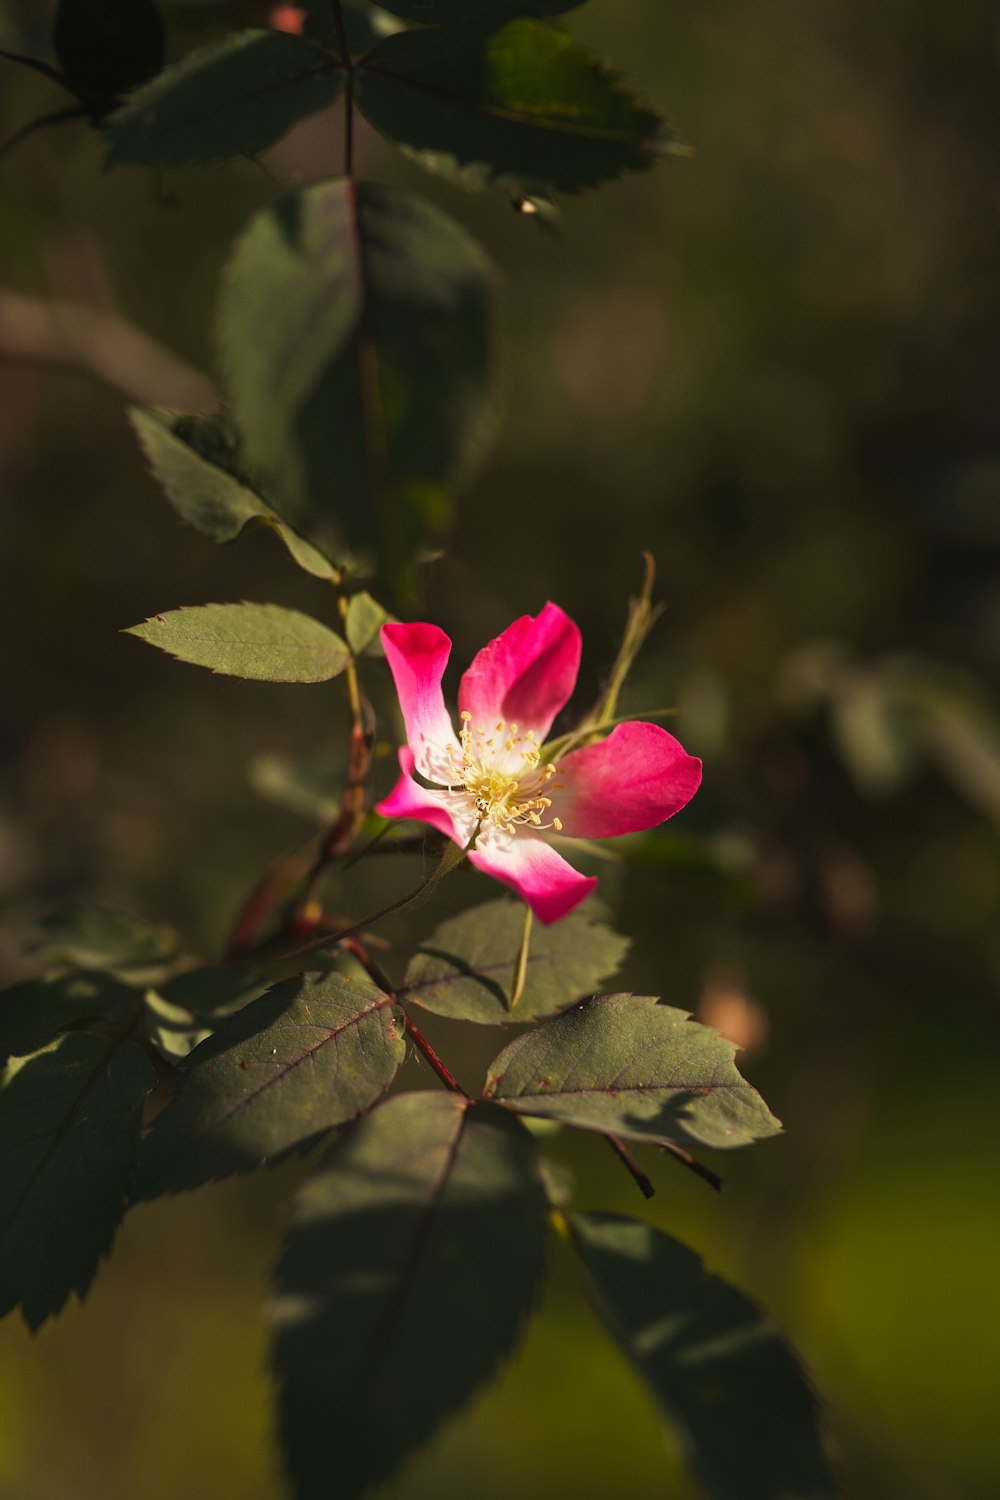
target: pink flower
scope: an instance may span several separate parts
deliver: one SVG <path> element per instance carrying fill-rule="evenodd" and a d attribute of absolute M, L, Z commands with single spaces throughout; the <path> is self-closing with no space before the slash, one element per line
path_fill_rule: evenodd
<path fill-rule="evenodd" d="M 627 834 L 655 827 L 687 805 L 701 781 L 701 761 L 687 754 L 672 735 L 652 723 L 630 722 L 619 725 L 604 739 L 558 756 L 545 748 L 545 735 L 575 687 L 581 654 L 580 630 L 560 608 L 548 602 L 538 617 L 523 616 L 479 652 L 461 680 L 458 697 L 462 730 L 456 735 L 440 687 L 452 644 L 446 633 L 430 623 L 386 624 L 380 634 L 398 693 L 409 745 L 399 750 L 400 780 L 377 809 L 384 817 L 416 819 L 428 823 L 464 848 L 479 827 L 469 859 L 476 867 L 514 889 L 542 922 L 551 923 L 569 914 L 598 883 L 578 872 L 546 840 L 549 833 L 589 839 Z"/>

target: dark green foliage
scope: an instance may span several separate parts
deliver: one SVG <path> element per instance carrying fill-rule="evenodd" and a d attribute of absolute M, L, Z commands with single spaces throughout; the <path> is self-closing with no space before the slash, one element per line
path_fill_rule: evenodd
<path fill-rule="evenodd" d="M 795 1353 L 771 1320 L 741 1292 L 706 1271 L 699 1256 L 667 1235 L 644 1224 L 608 1214 L 578 1214 L 569 1218 L 570 1235 L 592 1280 L 597 1306 L 613 1337 L 637 1369 L 664 1412 L 678 1428 L 694 1473 L 712 1500 L 830 1500 L 840 1492 L 823 1452 L 818 1426 L 818 1401 Z"/>
<path fill-rule="evenodd" d="M 275 605 L 245 603 L 213 604 L 165 612 L 125 631 L 186 662 L 206 667 L 217 673 L 260 681 L 310 683 L 327 681 L 343 672 L 351 653 L 342 638 L 313 617 Z"/>
<path fill-rule="evenodd" d="M 239 155 L 253 155 L 273 144 L 301 119 L 332 104 L 343 88 L 344 76 L 337 59 L 305 39 L 279 32 L 262 30 L 237 33 L 195 51 L 138 90 L 103 125 L 108 141 L 107 165 L 125 163 L 162 167 L 216 161 Z"/>
<path fill-rule="evenodd" d="M 151 1198 L 249 1170 L 311 1141 L 369 1108 L 389 1086 L 404 1056 L 403 1026 L 400 1012 L 388 996 L 373 986 L 334 974 L 314 982 L 284 981 L 231 1016 L 191 1053 L 174 1097 L 155 1122 L 140 1158 L 136 1197 Z"/>
<path fill-rule="evenodd" d="M 357 71 L 358 105 L 374 126 L 433 170 L 445 174 L 471 190 L 495 185 L 519 192 L 554 190 L 577 192 L 650 165 L 662 154 L 669 139 L 661 116 L 631 95 L 594 55 L 560 31 L 537 21 L 514 22 L 492 36 L 419 30 L 387 38 Z"/>
<path fill-rule="evenodd" d="M 195 529 L 219 543 L 234 540 L 251 521 L 261 521 L 277 533 L 298 565 L 314 576 L 330 579 L 336 571 L 325 557 L 285 525 L 240 471 L 237 435 L 225 417 L 184 415 L 134 407 L 129 417 L 153 471 L 176 510 Z"/>
<path fill-rule="evenodd" d="M 179 941 L 176 931 L 164 924 L 154 924 L 131 913 L 91 902 L 70 902 L 43 919 L 41 935 L 32 945 L 31 951 L 38 957 L 51 963 L 107 972 L 127 982 L 136 983 L 153 982 L 161 976 L 177 953 Z"/>
<path fill-rule="evenodd" d="M 88 108 L 93 119 L 99 120 L 122 94 L 153 77 L 162 68 L 164 60 L 164 31 L 161 16 L 153 0 L 60 0 L 53 27 L 53 49 L 65 73 L 67 83 Z"/>
<path fill-rule="evenodd" d="M 524 926 L 524 905 L 516 900 L 503 899 L 471 909 L 444 923 L 421 946 L 408 967 L 405 983 L 411 999 L 429 1011 L 459 1019 L 494 1025 L 526 1023 L 552 1014 L 592 992 L 622 964 L 629 942 L 596 919 L 586 908 L 549 927 L 535 926 L 532 932 L 524 988 L 513 1010 L 509 1005 Z"/>
<path fill-rule="evenodd" d="M 222 288 L 218 327 L 223 370 L 248 461 L 280 515 L 330 556 L 368 555 L 393 572 L 405 568 L 421 545 L 437 532 L 449 514 L 448 487 L 460 478 L 480 450 L 491 425 L 493 272 L 482 250 L 450 219 L 419 199 L 395 189 L 338 179 L 288 196 L 259 214 L 238 244 Z"/>
<path fill-rule="evenodd" d="M 405 19 L 427 25 L 460 26 L 482 28 L 501 25 L 514 18 L 522 16 L 544 17 L 558 15 L 577 8 L 584 0 L 384 0 L 384 8 Z"/>
<path fill-rule="evenodd" d="M 777 1132 L 781 1127 L 756 1091 L 740 1075 L 733 1062 L 735 1047 L 712 1030 L 690 1020 L 687 1013 L 661 1004 L 653 997 L 610 995 L 595 998 L 513 1040 L 490 1067 L 485 1094 L 512 1109 L 634 1139 L 669 1142 L 686 1141 L 722 1149 L 746 1145 Z"/>
<path fill-rule="evenodd" d="M 149 1059 L 136 1044 L 74 1032 L 31 1055 L 13 1059 L 0 1076 L 0 1316 L 20 1303 L 25 1320 L 34 1330 L 61 1308 L 72 1290 L 82 1297 L 91 1283 L 100 1258 L 108 1252 L 122 1216 L 141 1129 L 143 1100 L 156 1078 Z"/>
<path fill-rule="evenodd" d="M 50 979 L 27 979 L 0 993 L 0 1059 L 30 1053 L 42 1047 L 61 1031 L 98 1019 L 116 1021 L 124 1016 L 135 994 L 132 990 L 107 974 L 83 972 Z"/>
<path fill-rule="evenodd" d="M 214 965 L 187 971 L 146 992 L 144 999 L 150 1036 L 162 1055 L 175 1064 L 183 1059 L 215 1030 L 222 1021 L 262 995 L 271 985 L 271 981 L 236 966 Z"/>
<path fill-rule="evenodd" d="M 281 1388 L 280 1421 L 286 1462 L 299 1500 L 352 1500 L 393 1473 L 409 1452 L 464 1406 L 510 1354 L 538 1294 L 543 1269 L 546 1208 L 533 1141 L 519 1123 L 491 1106 L 471 1105 L 453 1093 L 408 1093 L 383 1105 L 337 1141 L 319 1172 L 300 1193 L 296 1220 L 276 1277 L 274 1362 Z"/>

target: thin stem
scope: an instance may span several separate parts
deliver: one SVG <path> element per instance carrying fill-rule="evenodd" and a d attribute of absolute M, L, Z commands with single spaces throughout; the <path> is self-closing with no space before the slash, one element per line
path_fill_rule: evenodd
<path fill-rule="evenodd" d="M 612 1149 L 632 1176 L 643 1195 L 647 1200 L 652 1198 L 655 1194 L 655 1189 L 649 1178 L 642 1170 L 635 1158 L 620 1138 L 616 1135 L 608 1133 L 605 1137 Z"/>
<path fill-rule="evenodd" d="M 468 1099 L 468 1095 L 442 1060 L 419 1030 L 401 1005 L 407 1032 L 432 1068 L 446 1087 Z M 342 946 L 356 958 L 377 987 L 400 1003 L 397 993 L 389 978 L 360 942 L 351 937 L 343 941 Z"/>
<path fill-rule="evenodd" d="M 661 1142 L 661 1149 L 672 1156 L 709 1185 L 717 1192 L 721 1192 L 724 1186 L 724 1179 L 695 1158 L 680 1146 L 672 1143 Z"/>
<path fill-rule="evenodd" d="M 342 12 L 341 0 L 332 0 L 332 7 L 334 26 L 341 62 L 345 72 L 344 111 L 344 176 L 353 177 L 354 106 L 353 108 L 354 81 L 354 69 L 350 54 L 350 49 Z"/>
<path fill-rule="evenodd" d="M 526 905 L 521 942 L 518 954 L 508 1010 L 512 1011 L 518 1003 L 523 994 L 525 984 L 533 920 L 533 915 L 531 907 Z"/>

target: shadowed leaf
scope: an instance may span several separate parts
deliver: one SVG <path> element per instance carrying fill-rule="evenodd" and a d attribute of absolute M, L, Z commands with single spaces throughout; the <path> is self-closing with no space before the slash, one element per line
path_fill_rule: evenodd
<path fill-rule="evenodd" d="M 592 1281 L 597 1307 L 609 1330 L 682 1438 L 693 1473 L 712 1500 L 832 1500 L 841 1492 L 825 1457 L 818 1427 L 819 1403 L 795 1352 L 772 1321 L 742 1293 L 704 1269 L 700 1256 L 651 1226 L 612 1215 L 578 1213 L 568 1220 L 572 1238 Z"/>
<path fill-rule="evenodd" d="M 514 22 L 493 36 L 455 32 L 414 31 L 387 38 L 357 71 L 357 97 L 363 113 L 379 131 L 417 157 L 424 166 L 452 178 L 471 191 L 497 186 L 520 194 L 551 190 L 577 192 L 650 165 L 663 154 L 669 138 L 660 115 L 637 100 L 592 53 L 555 28 L 531 20 Z"/>
<path fill-rule="evenodd" d="M 562 14 L 577 8 L 585 0 L 384 0 L 384 8 L 405 19 L 427 25 L 456 26 L 483 28 L 502 25 L 513 18 L 526 16 L 544 17 Z"/>
<path fill-rule="evenodd" d="M 193 1049 L 212 1034 L 224 1020 L 267 991 L 274 982 L 235 966 L 218 965 L 188 971 L 147 992 L 144 997 L 150 1037 L 163 1056 L 175 1064 L 188 1056 Z"/>
<path fill-rule="evenodd" d="M 155 1081 L 155 1073 L 144 1051 L 134 1044 L 78 1032 L 63 1036 L 44 1050 L 12 1060 L 0 1075 L 0 1316 L 20 1303 L 26 1321 L 34 1330 L 61 1308 L 72 1291 L 82 1298 L 94 1277 L 100 1258 L 108 1252 L 122 1216 L 141 1129 L 143 1099 Z"/>
<path fill-rule="evenodd" d="M 532 932 L 523 991 L 513 1011 L 509 1005 L 523 933 L 524 907 L 519 901 L 499 900 L 469 910 L 443 924 L 425 942 L 410 963 L 404 983 L 413 1000 L 427 1010 L 458 1019 L 493 1025 L 524 1023 L 551 1015 L 589 994 L 618 969 L 628 951 L 629 942 L 582 910 L 549 927 L 535 926 Z"/>
<path fill-rule="evenodd" d="M 164 26 L 156 4 L 148 0 L 60 0 L 53 26 L 53 49 L 75 94 L 88 105 L 94 118 L 100 118 L 126 91 L 153 77 L 164 66 Z"/>
<path fill-rule="evenodd" d="M 484 1096 L 496 1099 L 508 1108 L 638 1140 L 694 1142 L 716 1148 L 742 1147 L 781 1129 L 756 1090 L 742 1078 L 734 1064 L 735 1046 L 712 1030 L 690 1020 L 686 1012 L 662 1005 L 652 996 L 600 995 L 520 1036 L 501 1052 L 490 1068 Z"/>
<path fill-rule="evenodd" d="M 61 1031 L 96 1019 L 115 1020 L 123 1017 L 134 995 L 131 989 L 105 973 L 72 973 L 58 978 L 26 980 L 0 993 L 0 1058 L 34 1052 L 42 1047 Z"/>
<path fill-rule="evenodd" d="M 174 1097 L 155 1122 L 140 1157 L 136 1197 L 151 1198 L 249 1170 L 317 1139 L 321 1134 L 367 1110 L 389 1086 L 404 1056 L 401 1013 L 386 994 L 369 984 L 333 975 L 314 982 L 284 981 L 228 1018 L 190 1054 Z"/>
<path fill-rule="evenodd" d="M 126 631 L 185 662 L 210 668 L 214 672 L 258 681 L 311 683 L 329 680 L 343 671 L 351 655 L 344 640 L 322 623 L 297 611 L 269 604 L 236 603 L 207 605 L 175 610 L 154 617 Z"/>
<path fill-rule="evenodd" d="M 261 520 L 276 532 L 297 564 L 312 575 L 331 580 L 337 571 L 324 556 L 285 525 L 239 470 L 236 434 L 224 418 L 213 416 L 189 416 L 149 409 L 133 408 L 129 417 L 153 471 L 175 509 L 194 528 L 218 543 L 233 541 L 250 521 Z"/>
<path fill-rule="evenodd" d="M 520 1124 L 489 1106 L 472 1105 L 453 1094 L 418 1091 L 391 1100 L 343 1136 L 299 1196 L 297 1216 L 276 1276 L 274 1363 L 280 1384 L 280 1422 L 285 1461 L 299 1500 L 354 1500 L 388 1476 L 449 1417 L 461 1409 L 509 1356 L 537 1297 L 543 1270 L 546 1207 L 533 1141 Z"/>
<path fill-rule="evenodd" d="M 41 922 L 41 935 L 31 946 L 31 953 L 51 963 L 107 972 L 123 981 L 138 984 L 156 982 L 177 954 L 179 938 L 172 928 L 164 924 L 154 924 L 132 913 L 90 902 L 72 902 L 50 914 Z"/>
<path fill-rule="evenodd" d="M 234 34 L 194 51 L 135 92 L 102 125 L 108 141 L 107 165 L 128 164 L 163 167 L 222 160 L 239 155 L 253 156 L 276 142 L 299 120 L 332 104 L 344 87 L 343 69 L 332 55 L 303 38 L 276 31 L 260 30 Z"/>
<path fill-rule="evenodd" d="M 398 573 L 448 518 L 447 487 L 460 479 L 480 450 L 491 426 L 493 273 L 481 249 L 432 205 L 395 189 L 340 180 L 323 182 L 286 197 L 259 214 L 238 243 L 221 291 L 218 325 L 222 363 L 248 461 L 277 512 L 300 533 L 337 560 L 366 555 Z"/>

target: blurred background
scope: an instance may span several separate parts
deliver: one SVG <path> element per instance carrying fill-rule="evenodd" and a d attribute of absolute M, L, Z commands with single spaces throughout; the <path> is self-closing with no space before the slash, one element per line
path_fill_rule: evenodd
<path fill-rule="evenodd" d="M 822 1391 L 848 1494 L 875 1500 L 974 1500 L 1000 1492 L 995 1063 L 1000 947 L 1000 422 L 998 14 L 990 0 L 709 1 L 593 0 L 565 20 L 668 114 L 694 155 L 566 205 L 561 239 L 542 236 L 500 197 L 474 199 L 421 174 L 362 128 L 359 171 L 428 193 L 486 243 L 504 272 L 507 410 L 497 445 L 461 506 L 447 555 L 428 569 L 425 610 L 455 637 L 458 666 L 516 615 L 555 598 L 584 629 L 583 708 L 610 666 L 644 547 L 656 556 L 665 613 L 627 689 L 626 711 L 678 706 L 677 734 L 705 761 L 705 787 L 683 816 L 600 867 L 603 902 L 635 946 L 619 987 L 660 994 L 746 1045 L 742 1067 L 787 1126 L 784 1138 L 712 1163 L 728 1180 L 721 1199 L 664 1158 L 643 1157 L 659 1188 L 648 1212 L 776 1314 L 804 1354 Z M 123 413 L 131 401 L 195 407 L 211 379 L 213 289 L 231 239 L 283 183 L 338 171 L 342 125 L 337 111 L 306 122 L 257 165 L 170 174 L 101 170 L 97 137 L 77 123 L 36 135 L 0 165 L 0 596 L 6 645 L 0 701 L 0 968 L 5 983 L 32 971 L 23 949 L 40 915 L 67 896 L 90 895 L 178 924 L 192 950 L 212 958 L 255 875 L 310 830 L 288 803 L 289 758 L 335 786 L 346 726 L 338 685 L 281 688 L 213 678 L 117 633 L 160 609 L 215 600 L 271 599 L 330 616 L 326 594 L 261 533 L 222 549 L 181 526 L 148 475 Z M 34 1340 L 11 1318 L 0 1330 L 0 1495 L 6 1500 L 276 1500 L 283 1492 L 271 1435 L 260 1301 L 300 1166 L 135 1211 L 83 1309 L 74 1305 Z M 689 1497 L 693 1492 L 648 1403 L 586 1308 L 572 1268 L 557 1255 L 544 1311 L 508 1375 L 386 1492 L 388 1500 L 441 1496 Z M 633 1184 L 596 1139 L 550 1147 L 575 1173 L 577 1205 L 644 1212 Z M 397 974 L 413 942 L 455 907 L 495 893 L 470 870 L 384 932 Z M 167 3 L 173 51 L 265 16 L 264 4 Z M 363 863 L 330 903 L 357 916 L 416 883 L 413 860 Z M 62 100 L 50 83 L 0 62 L 0 140 Z M 50 4 L 2 0 L 0 45 L 45 55 Z M 443 1024 L 427 1028 L 470 1084 L 497 1047 L 493 1033 L 466 1044 Z M 365 683 L 393 737 L 384 666 L 373 661 Z"/>

